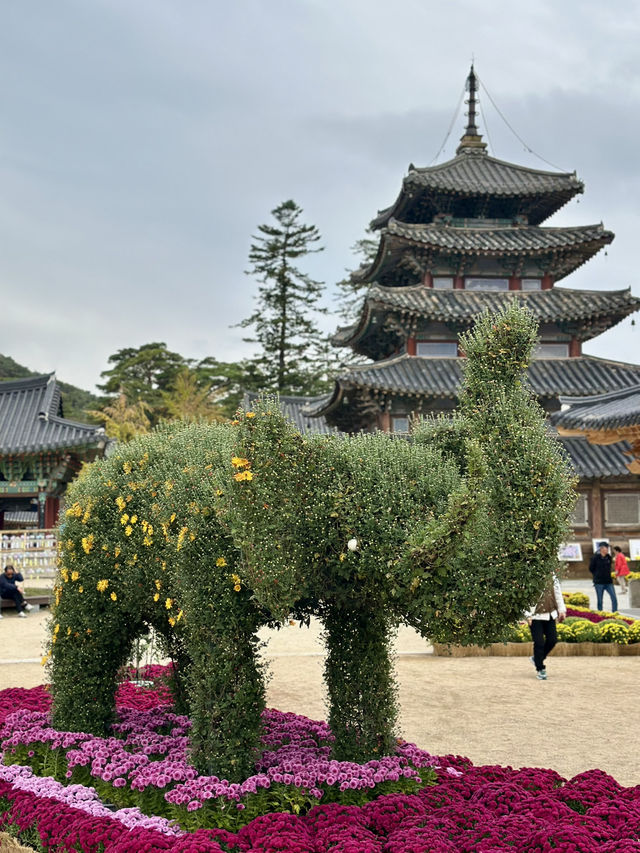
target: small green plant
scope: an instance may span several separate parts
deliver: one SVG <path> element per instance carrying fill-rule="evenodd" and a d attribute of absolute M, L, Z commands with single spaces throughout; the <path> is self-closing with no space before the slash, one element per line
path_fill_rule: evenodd
<path fill-rule="evenodd" d="M 616 620 L 609 620 L 601 622 L 597 626 L 597 631 L 601 642 L 605 642 L 614 643 L 622 645 L 626 645 L 629 640 L 629 629 L 627 625 Z"/>
<path fill-rule="evenodd" d="M 572 593 L 563 593 L 563 597 L 567 605 L 582 607 L 589 607 L 590 603 L 589 597 L 587 594 L 579 592 Z"/>

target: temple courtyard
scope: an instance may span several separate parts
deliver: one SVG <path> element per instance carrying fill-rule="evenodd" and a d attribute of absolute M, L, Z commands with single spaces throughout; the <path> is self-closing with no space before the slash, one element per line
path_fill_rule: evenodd
<path fill-rule="evenodd" d="M 434 655 L 432 647 L 411 629 L 401 627 L 396 644 L 396 663 L 399 687 L 400 730 L 404 738 L 435 754 L 453 753 L 468 756 L 475 764 L 552 767 L 567 778 L 587 769 L 601 768 L 624 785 L 640 784 L 640 766 L 633 748 L 638 723 L 637 687 L 640 657 L 553 657 L 547 661 L 548 681 L 538 682 L 528 657 L 446 657 Z M 323 650 L 317 623 L 308 628 L 293 624 L 279 631 L 264 631 L 265 655 L 272 674 L 268 687 L 268 705 L 319 719 L 326 718 L 322 680 Z M 39 611 L 22 620 L 10 612 L 0 621 L 0 689 L 19 686 L 31 687 L 47 681 L 40 661 L 46 641 L 48 610 Z M 563 588 L 591 592 L 591 585 L 570 580 Z M 619 609 L 626 610 L 623 596 Z"/>

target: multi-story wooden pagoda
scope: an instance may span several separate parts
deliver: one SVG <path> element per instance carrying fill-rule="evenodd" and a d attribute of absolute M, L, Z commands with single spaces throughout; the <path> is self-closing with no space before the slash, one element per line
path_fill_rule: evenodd
<path fill-rule="evenodd" d="M 640 383 L 640 366 L 583 355 L 581 345 L 611 327 L 640 307 L 630 289 L 609 291 L 567 289 L 556 285 L 612 241 L 615 236 L 600 224 L 557 228 L 543 223 L 585 187 L 575 174 L 538 170 L 505 162 L 490 156 L 476 124 L 476 77 L 472 66 L 468 79 L 468 122 L 453 160 L 424 169 L 410 165 L 395 204 L 379 213 L 371 225 L 381 234 L 376 258 L 352 276 L 369 287 L 355 324 L 338 330 L 333 342 L 371 359 L 370 363 L 353 366 L 337 377 L 333 393 L 302 406 L 303 414 L 346 432 L 378 430 L 406 432 L 414 415 L 451 411 L 456 405 L 461 376 L 458 336 L 473 325 L 474 318 L 485 309 L 495 311 L 514 298 L 530 307 L 539 323 L 540 337 L 527 380 L 548 413 L 560 410 L 560 396 L 580 397 L 625 389 Z M 640 478 L 629 471 L 625 443 L 594 446 L 581 437 L 563 439 L 580 479 L 581 500 L 576 511 L 576 536 L 590 550 L 592 537 L 618 538 L 640 534 Z M 629 494 L 637 513 L 624 511 L 620 525 L 614 512 L 608 511 L 607 493 Z"/>

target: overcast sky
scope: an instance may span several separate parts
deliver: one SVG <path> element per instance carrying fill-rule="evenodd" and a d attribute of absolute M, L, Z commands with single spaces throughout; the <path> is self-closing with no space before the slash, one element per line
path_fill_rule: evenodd
<path fill-rule="evenodd" d="M 442 147 L 473 56 L 480 81 L 528 148 L 560 170 L 576 171 L 586 190 L 547 224 L 578 225 L 602 222 L 617 235 L 611 246 L 560 284 L 584 289 L 631 289 L 640 297 L 640 265 L 636 253 L 640 231 L 640 2 L 626 0 L 605 4 L 588 0 L 393 0 L 10 0 L 0 2 L 0 352 L 27 366 L 92 390 L 116 349 L 160 340 L 187 357 L 232 360 L 252 353 L 240 330 L 229 327 L 250 314 L 257 284 L 244 274 L 251 235 L 281 201 L 293 197 L 322 234 L 325 252 L 313 258 L 308 271 L 328 284 L 328 299 L 335 283 L 355 262 L 350 250 L 376 212 L 394 202 L 409 164 L 429 166 Z M 549 168 L 512 135 L 481 89 L 480 129 L 494 156 L 542 169 Z M 585 347 L 589 354 L 639 362 L 640 327 L 627 320 Z M 462 106 L 438 163 L 453 156 L 465 122 Z"/>

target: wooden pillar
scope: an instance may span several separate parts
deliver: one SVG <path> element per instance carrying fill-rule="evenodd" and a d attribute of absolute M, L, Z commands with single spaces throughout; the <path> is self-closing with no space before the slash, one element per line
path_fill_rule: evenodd
<path fill-rule="evenodd" d="M 391 412 L 385 411 L 380 413 L 378 420 L 380 429 L 385 432 L 391 432 Z"/>
<path fill-rule="evenodd" d="M 541 281 L 541 289 L 544 290 L 552 289 L 553 283 L 552 277 L 547 274 L 542 276 Z"/>
<path fill-rule="evenodd" d="M 510 276 L 509 279 L 509 291 L 517 291 L 521 290 L 521 278 L 517 276 Z"/>
<path fill-rule="evenodd" d="M 603 511 L 601 487 L 599 481 L 592 484 L 590 499 L 590 525 L 592 538 L 600 538 L 603 534 Z"/>
<path fill-rule="evenodd" d="M 47 496 L 45 504 L 44 521 L 44 525 L 46 529 L 51 529 L 56 525 L 59 511 L 59 497 Z"/>
<path fill-rule="evenodd" d="M 569 357 L 578 357 L 582 355 L 582 349 L 581 342 L 575 336 L 571 338 L 569 345 Z"/>
<path fill-rule="evenodd" d="M 433 274 L 429 271 L 425 271 L 422 282 L 424 286 L 428 287 L 433 288 Z"/>
<path fill-rule="evenodd" d="M 464 280 L 463 276 L 455 276 L 453 285 L 454 289 L 460 289 L 460 290 L 464 289 Z"/>
<path fill-rule="evenodd" d="M 417 347 L 416 342 L 415 336 L 408 336 L 407 343 L 406 347 L 408 355 L 415 356 Z"/>

